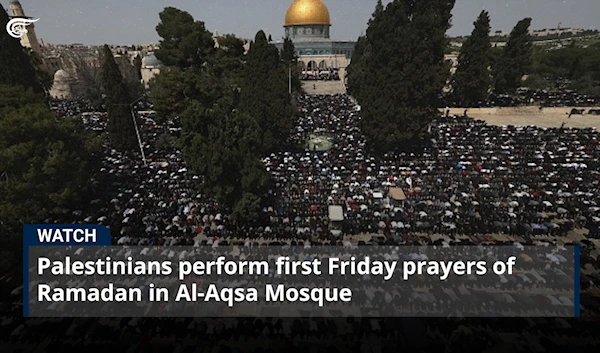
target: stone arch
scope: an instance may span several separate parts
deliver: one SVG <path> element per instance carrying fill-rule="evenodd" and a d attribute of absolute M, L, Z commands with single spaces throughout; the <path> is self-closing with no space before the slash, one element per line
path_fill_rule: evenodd
<path fill-rule="evenodd" d="M 317 65 L 316 61 L 312 60 L 308 62 L 307 69 L 310 71 L 314 71 L 318 69 L 318 65 Z"/>
<path fill-rule="evenodd" d="M 325 60 L 323 60 L 319 62 L 318 67 L 320 70 L 324 70 L 328 68 L 328 66 Z"/>

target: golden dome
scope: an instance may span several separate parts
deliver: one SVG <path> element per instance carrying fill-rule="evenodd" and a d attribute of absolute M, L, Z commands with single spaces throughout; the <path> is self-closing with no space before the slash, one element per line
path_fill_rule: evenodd
<path fill-rule="evenodd" d="M 288 9 L 286 13 L 284 26 L 303 25 L 330 25 L 330 14 L 326 5 L 320 0 L 294 0 Z"/>

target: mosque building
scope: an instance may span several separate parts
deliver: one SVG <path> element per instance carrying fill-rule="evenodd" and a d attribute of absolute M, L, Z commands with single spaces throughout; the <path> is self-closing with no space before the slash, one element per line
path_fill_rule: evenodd
<path fill-rule="evenodd" d="M 342 76 L 351 59 L 356 43 L 352 41 L 336 41 L 331 39 L 330 35 L 332 23 L 329 10 L 322 0 L 294 0 L 287 10 L 284 23 L 285 37 L 293 41 L 303 71 L 312 72 L 330 69 L 340 70 L 340 76 Z M 282 41 L 275 43 L 280 50 L 284 47 Z"/>

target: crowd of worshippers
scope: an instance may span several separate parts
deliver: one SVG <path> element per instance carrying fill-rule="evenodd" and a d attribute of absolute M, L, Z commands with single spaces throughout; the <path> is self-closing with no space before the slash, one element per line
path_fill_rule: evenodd
<path fill-rule="evenodd" d="M 589 237 L 598 237 L 599 135 L 592 129 L 546 129 L 531 127 L 495 127 L 473 119 L 454 117 L 439 118 L 431 127 L 432 140 L 421 153 L 391 153 L 379 158 L 369 153 L 359 127 L 360 113 L 348 96 L 299 96 L 298 118 L 290 141 L 301 141 L 314 132 L 334 135 L 334 147 L 325 153 L 302 149 L 283 151 L 265 157 L 263 161 L 276 182 L 262 215 L 260 227 L 233 227 L 226 213 L 212 197 L 199 191 L 200 178 L 187 171 L 181 151 L 174 147 L 157 149 L 156 141 L 165 134 L 178 136 L 177 125 L 157 125 L 147 113 L 141 131 L 147 162 L 147 167 L 139 155 L 120 153 L 106 143 L 101 168 L 92 182 L 100 190 L 87 206 L 46 221 L 50 223 L 100 223 L 109 226 L 117 244 L 132 245 L 206 245 L 240 243 L 249 246 L 290 243 L 297 245 L 335 243 L 341 241 L 329 235 L 328 205 L 341 205 L 345 211 L 341 238 L 364 233 L 379 233 L 383 243 L 434 244 L 433 234 L 442 234 L 448 243 L 460 241 L 464 244 L 497 241 L 485 235 L 497 232 L 514 235 L 520 243 L 556 246 L 556 236 L 565 237 L 569 232 L 589 230 Z M 302 319 L 285 320 L 253 319 L 212 320 L 208 319 L 57 319 L 38 322 L 24 320 L 18 307 L 0 325 L 1 335 L 38 347 L 41 334 L 54 338 L 46 350 L 51 352 L 83 347 L 90 352 L 117 349 L 135 340 L 145 347 L 164 344 L 169 352 L 175 351 L 171 338 L 178 338 L 178 349 L 185 353 L 186 347 L 211 346 L 226 341 L 223 352 L 254 351 L 252 344 L 267 338 L 302 351 L 311 348 L 321 351 L 327 338 L 348 337 L 346 351 L 355 351 L 359 340 L 376 339 L 380 346 L 369 344 L 374 350 L 386 348 L 386 337 L 397 343 L 419 335 L 405 333 L 412 327 L 423 326 L 422 341 L 432 343 L 438 338 L 443 346 L 449 338 L 445 329 L 452 326 L 447 319 L 418 320 L 405 328 L 399 319 L 347 319 L 342 320 Z M 552 337 L 572 330 L 583 337 L 593 337 L 587 321 L 512 320 L 495 324 L 483 319 L 473 319 L 467 323 L 520 334 L 529 333 L 542 337 Z M 594 243 L 582 239 L 582 267 L 591 266 L 596 273 L 581 278 L 583 288 L 597 286 L 599 261 Z M 391 202 L 373 196 L 385 193 L 393 185 L 405 190 L 405 199 Z M 106 125 L 105 113 L 93 113 L 85 123 L 87 128 L 102 131 Z M 298 338 L 314 339 L 309 346 L 296 345 Z M 599 303 L 582 298 L 582 303 L 590 308 Z M 85 344 L 86 337 L 100 337 L 93 345 Z M 493 334 L 490 339 L 492 345 L 500 343 L 500 336 Z M 532 346 L 512 347 L 517 351 L 531 351 Z M 554 347 L 552 342 L 542 341 L 542 347 Z M 61 111 L 65 115 L 77 111 L 70 108 Z"/>
<path fill-rule="evenodd" d="M 597 350 L 599 344 L 593 343 L 594 325 L 585 321 L 521 319 L 509 319 L 499 322 L 489 318 L 470 318 L 468 326 L 464 320 L 452 319 L 408 319 L 384 318 L 378 319 L 358 318 L 336 319 L 310 318 L 285 319 L 273 318 L 239 318 L 221 319 L 199 318 L 118 318 L 112 319 L 84 318 L 80 319 L 58 318 L 16 325 L 12 322 L 1 322 L 0 331 L 5 338 L 3 352 L 31 352 L 41 347 L 46 353 L 56 353 L 68 351 L 73 348 L 95 353 L 124 351 L 132 347 L 145 352 L 185 353 L 206 352 L 232 353 L 309 352 L 380 353 L 404 347 L 412 352 L 464 352 L 467 345 L 472 351 L 484 351 L 491 348 L 503 348 L 515 352 L 547 351 L 575 349 L 590 352 Z M 564 339 L 567 335 L 580 342 L 575 345 Z M 503 336 L 517 336 L 512 340 L 504 340 Z M 11 349 L 13 344 L 21 349 Z"/>
<path fill-rule="evenodd" d="M 339 81 L 340 79 L 339 70 L 330 68 L 329 69 L 325 69 L 302 71 L 300 79 L 304 81 L 313 81 L 317 80 L 324 81 Z"/>
<path fill-rule="evenodd" d="M 295 238 L 310 235 L 327 235 L 329 205 L 340 205 L 344 208 L 343 234 L 382 233 L 391 236 L 417 232 L 453 235 L 480 235 L 499 233 L 528 237 L 536 235 L 565 235 L 575 228 L 589 228 L 592 236 L 598 236 L 599 208 L 597 202 L 599 196 L 600 134 L 592 129 L 544 129 L 533 127 L 504 127 L 490 126 L 481 121 L 456 117 L 440 118 L 432 126 L 432 142 L 422 153 L 389 153 L 380 158 L 368 153 L 365 140 L 358 126 L 360 116 L 346 96 L 328 100 L 321 97 L 305 97 L 299 100 L 300 114 L 293 141 L 301 141 L 314 131 L 336 136 L 333 148 L 325 152 L 276 152 L 263 160 L 274 177 L 278 192 L 275 203 L 266 211 L 270 218 L 268 232 Z M 402 188 L 407 199 L 396 202 L 384 200 L 392 186 Z M 385 196 L 378 199 L 377 194 Z"/>
<path fill-rule="evenodd" d="M 153 122 L 151 113 L 147 113 L 141 129 L 148 166 L 136 155 L 125 155 L 106 145 L 103 165 L 94 182 L 106 190 L 87 207 L 50 222 L 72 222 L 99 223 L 109 226 L 118 245 L 212 245 L 216 242 L 223 244 L 337 244 L 346 237 L 356 236 L 358 244 L 371 242 L 360 240 L 362 235 L 378 235 L 372 243 L 391 244 L 409 244 L 540 243 L 572 243 L 568 234 L 586 234 L 590 239 L 600 235 L 598 227 L 599 135 L 593 129 L 545 129 L 533 127 L 500 127 L 463 117 L 441 117 L 431 125 L 431 142 L 419 153 L 391 153 L 378 157 L 369 153 L 359 127 L 360 111 L 348 96 L 303 96 L 298 98 L 298 117 L 290 140 L 301 144 L 310 134 L 318 133 L 333 136 L 333 148 L 324 152 L 311 151 L 301 147 L 295 150 L 277 152 L 265 157 L 262 162 L 274 178 L 274 187 L 266 199 L 259 226 L 238 226 L 229 221 L 227 214 L 211 196 L 199 191 L 200 177 L 188 172 L 179 148 L 156 148 L 157 139 L 166 134 L 177 136 L 179 131 L 172 122 L 161 126 Z M 328 209 L 331 204 L 342 206 L 341 236 L 332 236 Z M 594 243 L 586 242 L 581 259 L 596 270 L 600 264 Z M 106 122 L 105 114 L 90 115 L 87 128 L 104 129 Z M 404 190 L 405 198 L 395 201 L 387 196 L 391 186 Z M 509 235 L 509 240 L 498 241 L 493 234 Z M 582 285 L 587 286 L 594 282 L 583 276 Z"/>
<path fill-rule="evenodd" d="M 274 184 L 260 218 L 260 226 L 235 226 L 211 195 L 200 192 L 201 178 L 188 172 L 181 151 L 176 147 L 158 149 L 156 142 L 165 134 L 177 136 L 180 130 L 172 124 L 158 125 L 147 115 L 141 128 L 147 164 L 137 155 L 125 155 L 106 145 L 102 168 L 93 182 L 102 186 L 104 191 L 86 207 L 54 221 L 101 223 L 109 226 L 119 244 L 164 245 L 193 244 L 195 238 L 211 244 L 215 239 L 243 242 L 248 238 L 256 241 L 334 243 L 346 236 L 379 235 L 382 242 L 407 244 L 439 241 L 432 236 L 443 236 L 447 241 L 465 244 L 497 241 L 489 235 L 502 234 L 511 236 L 511 242 L 531 243 L 541 240 L 555 241 L 572 233 L 587 233 L 589 238 L 600 237 L 599 222 L 599 133 L 592 129 L 574 129 L 490 126 L 481 121 L 460 117 L 441 117 L 431 125 L 431 142 L 419 153 L 389 153 L 380 158 L 370 154 L 359 127 L 359 111 L 348 96 L 299 96 L 298 118 L 290 140 L 299 143 L 315 131 L 335 137 L 333 147 L 325 152 L 310 151 L 304 148 L 274 153 L 262 159 L 265 167 L 272 175 Z M 332 236 L 329 208 L 332 204 L 343 208 L 343 219 L 340 223 L 341 236 Z M 88 128 L 104 129 L 106 116 L 99 113 L 88 118 Z M 403 190 L 404 197 L 396 201 L 387 195 L 393 186 Z"/>
<path fill-rule="evenodd" d="M 514 107 L 535 105 L 543 109 L 543 107 L 594 107 L 600 104 L 600 97 L 581 94 L 571 90 L 563 89 L 553 91 L 545 90 L 538 90 L 522 88 L 518 90 L 513 95 L 491 93 L 487 100 L 475 103 L 471 102 L 467 105 L 472 108 L 489 107 Z M 449 96 L 444 99 L 444 104 L 451 107 L 464 107 L 466 103 L 455 101 Z"/>
<path fill-rule="evenodd" d="M 82 114 L 82 113 L 93 112 L 96 110 L 94 108 L 88 101 L 80 99 L 66 100 L 61 100 L 55 99 L 50 102 L 51 108 L 57 117 L 70 116 L 76 116 Z"/>
<path fill-rule="evenodd" d="M 90 101 L 79 98 L 74 99 L 52 99 L 50 102 L 51 109 L 57 117 L 74 116 L 78 116 L 87 113 L 97 112 L 98 110 L 105 111 L 104 107 L 95 107 Z M 138 101 L 132 103 L 135 110 L 140 111 L 149 111 L 154 107 L 147 97 L 143 97 Z"/>

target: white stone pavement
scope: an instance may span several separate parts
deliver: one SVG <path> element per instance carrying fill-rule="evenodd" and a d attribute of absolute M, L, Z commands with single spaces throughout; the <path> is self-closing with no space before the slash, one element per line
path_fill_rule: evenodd
<path fill-rule="evenodd" d="M 327 95 L 342 94 L 346 93 L 345 87 L 342 81 L 303 81 L 302 85 L 305 92 L 310 95 Z"/>

